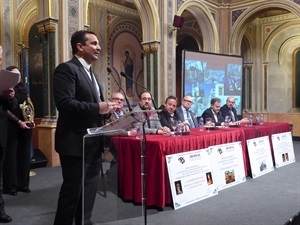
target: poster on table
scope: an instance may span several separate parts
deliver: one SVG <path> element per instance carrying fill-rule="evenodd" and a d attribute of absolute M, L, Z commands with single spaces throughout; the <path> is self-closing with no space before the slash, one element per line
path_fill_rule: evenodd
<path fill-rule="evenodd" d="M 210 155 L 208 149 L 200 149 L 202 150 L 197 150 L 169 155 L 166 156 L 167 167 L 168 171 L 170 184 L 172 195 L 174 207 L 175 210 L 199 201 L 218 194 L 217 188 L 212 181 L 213 177 Z"/>
<path fill-rule="evenodd" d="M 293 145 L 292 136 L 291 132 L 284 132 L 286 133 L 273 134 L 272 136 L 273 154 L 274 152 L 275 166 L 276 168 L 284 166 L 292 163 L 295 162 L 294 148 Z"/>
<path fill-rule="evenodd" d="M 223 144 L 209 147 L 211 156 L 212 163 L 212 167 L 214 174 L 214 181 L 219 191 L 232 186 L 246 181 L 246 178 L 244 165 L 242 145 L 241 142 L 232 142 L 234 143 Z"/>
<path fill-rule="evenodd" d="M 274 170 L 273 160 L 272 157 L 269 138 L 268 136 L 264 136 L 259 138 L 251 139 L 247 140 L 247 145 L 250 164 L 252 174 L 252 178 L 256 178 L 260 176 L 270 172 Z"/>

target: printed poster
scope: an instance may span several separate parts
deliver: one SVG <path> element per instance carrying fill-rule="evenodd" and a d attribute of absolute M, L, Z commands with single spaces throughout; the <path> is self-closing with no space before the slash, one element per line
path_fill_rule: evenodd
<path fill-rule="evenodd" d="M 260 176 L 270 172 L 274 170 L 273 160 L 272 157 L 269 139 L 268 135 L 263 137 L 261 137 L 247 140 L 247 145 L 249 158 L 251 169 L 252 174 L 252 178 L 256 178 Z"/>
<path fill-rule="evenodd" d="M 174 207 L 175 210 L 194 203 L 199 201 L 213 196 L 218 194 L 217 187 L 213 181 L 214 175 L 212 171 L 211 162 L 211 156 L 208 149 L 201 149 L 203 150 L 198 150 L 179 153 L 166 156 L 166 159 L 169 176 L 170 184 L 172 195 Z"/>
<path fill-rule="evenodd" d="M 273 134 L 272 136 L 272 140 L 273 150 L 275 162 L 275 167 L 278 168 L 292 163 L 295 162 L 294 148 L 292 139 L 292 135 L 291 132 L 284 132 L 286 133 Z"/>
<path fill-rule="evenodd" d="M 216 183 L 218 190 L 221 190 L 232 186 L 246 181 L 246 177 L 245 173 L 243 155 L 242 145 L 240 141 L 231 143 L 213 146 L 209 147 L 211 154 L 213 173 L 214 171 L 214 182 Z"/>

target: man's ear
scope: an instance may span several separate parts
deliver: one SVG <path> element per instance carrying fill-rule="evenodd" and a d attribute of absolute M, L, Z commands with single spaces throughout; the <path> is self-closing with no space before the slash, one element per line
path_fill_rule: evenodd
<path fill-rule="evenodd" d="M 79 51 L 83 51 L 83 45 L 81 43 L 77 43 L 76 46 L 78 50 Z"/>

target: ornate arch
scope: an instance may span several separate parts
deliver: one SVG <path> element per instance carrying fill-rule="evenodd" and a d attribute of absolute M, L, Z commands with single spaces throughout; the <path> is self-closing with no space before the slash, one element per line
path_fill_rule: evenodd
<path fill-rule="evenodd" d="M 300 6 L 297 4 L 291 1 L 275 0 L 270 0 L 265 4 L 261 4 L 256 6 L 250 7 L 242 13 L 242 14 L 237 20 L 232 28 L 232 33 L 230 39 L 229 45 L 230 53 L 233 54 L 240 54 L 240 48 L 243 36 L 247 27 L 252 21 L 253 17 L 254 19 L 258 13 L 264 10 L 269 10 L 271 5 L 273 9 L 274 8 L 277 8 L 284 9 L 294 14 L 300 19 Z"/>
<path fill-rule="evenodd" d="M 263 59 L 264 61 L 268 61 L 269 55 L 268 56 L 270 46 L 272 41 L 273 40 L 275 36 L 277 36 L 280 32 L 281 31 L 286 28 L 289 28 L 293 26 L 299 26 L 299 22 L 287 22 L 289 23 L 285 23 L 277 27 L 268 37 L 264 44 L 263 49 Z M 291 37 L 287 40 L 284 42 L 286 43 L 292 40 L 300 38 L 299 37 L 299 36 L 297 37 Z M 282 56 L 280 59 L 280 53 L 279 55 L 279 60 L 278 58 L 279 64 L 282 60 Z M 282 50 L 282 49 L 283 48 L 279 49 Z M 300 43 L 299 41 L 298 43 Z M 284 43 L 283 45 L 285 45 Z M 279 52 L 281 52 L 280 50 Z"/>
<path fill-rule="evenodd" d="M 19 24 L 19 28 L 18 33 L 19 37 L 19 41 L 25 45 L 26 46 L 28 46 L 28 36 L 30 29 L 32 26 L 38 19 L 37 15 L 38 11 L 38 6 L 36 1 L 23 1 L 21 5 L 18 7 L 17 14 L 17 24 Z"/>
<path fill-rule="evenodd" d="M 178 15 L 182 14 L 184 10 L 187 10 L 191 12 L 194 16 L 198 23 L 201 28 L 201 30 L 203 37 L 203 50 L 209 52 L 213 52 L 218 53 L 219 51 L 219 39 L 217 30 L 215 22 L 213 17 L 211 13 L 207 7 L 201 2 L 194 0 L 190 1 L 189 1 L 182 4 L 178 11 Z"/>
<path fill-rule="evenodd" d="M 141 23 L 143 27 L 142 32 L 143 41 L 144 43 L 151 42 L 159 42 L 161 37 L 160 28 L 161 26 L 159 18 L 160 18 L 158 13 L 156 7 L 152 1 L 148 1 L 144 0 L 143 1 L 137 0 L 133 0 L 137 8 L 137 10 L 140 16 Z"/>
<path fill-rule="evenodd" d="M 200 37 L 201 37 L 198 32 L 190 28 L 182 28 L 184 29 L 180 29 L 177 33 L 177 43 L 178 43 L 185 38 L 189 36 L 191 37 L 197 42 L 198 48 L 202 50 L 203 48 L 203 46 L 202 41 Z"/>

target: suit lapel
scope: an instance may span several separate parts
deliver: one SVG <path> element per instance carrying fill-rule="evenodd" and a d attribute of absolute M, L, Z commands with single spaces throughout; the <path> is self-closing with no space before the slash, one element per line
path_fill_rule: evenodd
<path fill-rule="evenodd" d="M 90 78 L 85 69 L 81 66 L 79 69 L 82 74 L 83 75 L 85 79 L 87 84 L 88 84 L 89 88 L 92 92 L 94 99 L 95 102 L 97 102 L 97 93 L 96 88 L 93 84 Z"/>

